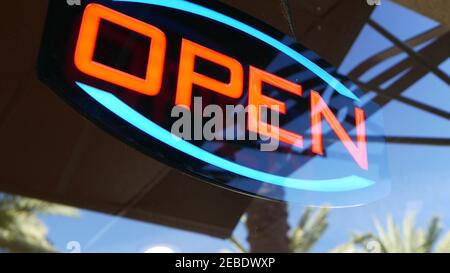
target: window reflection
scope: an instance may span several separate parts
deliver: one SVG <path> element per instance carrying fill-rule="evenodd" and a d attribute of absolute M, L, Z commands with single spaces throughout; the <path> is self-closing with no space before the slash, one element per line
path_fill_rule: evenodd
<path fill-rule="evenodd" d="M 450 94 L 449 83 L 450 65 L 449 56 L 450 34 L 449 29 L 427 18 L 390 1 L 383 1 L 383 5 L 376 8 L 356 39 L 339 68 L 340 73 L 346 74 L 366 92 L 362 99 L 372 100 L 382 106 L 382 110 L 371 115 L 383 115 L 388 149 L 389 172 L 392 188 L 390 195 L 383 199 L 366 205 L 342 209 L 310 208 L 293 203 L 285 203 L 254 199 L 235 228 L 231 239 L 221 239 L 201 234 L 82 209 L 75 209 L 8 194 L 0 194 L 0 251 L 13 251 L 110 252 L 202 252 L 292 251 L 297 252 L 316 251 L 355 252 L 450 252 L 450 215 L 448 211 L 448 198 L 450 194 L 450 171 L 448 164 L 450 157 Z M 369 136 L 368 141 L 376 142 L 378 138 Z"/>

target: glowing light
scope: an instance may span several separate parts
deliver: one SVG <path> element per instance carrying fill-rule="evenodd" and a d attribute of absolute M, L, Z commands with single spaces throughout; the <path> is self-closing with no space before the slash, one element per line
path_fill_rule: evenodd
<path fill-rule="evenodd" d="M 286 109 L 285 103 L 264 95 L 262 93 L 262 86 L 263 82 L 287 91 L 298 96 L 302 96 L 302 87 L 296 84 L 254 67 L 250 65 L 249 80 L 249 94 L 248 105 L 254 105 L 255 111 L 249 111 L 249 118 L 248 129 L 251 131 L 266 135 L 267 136 L 278 139 L 283 142 L 302 148 L 303 146 L 303 137 L 290 131 L 270 125 L 262 121 L 261 120 L 260 108 L 265 105 L 273 110 L 277 110 L 285 115 Z"/>
<path fill-rule="evenodd" d="M 166 7 L 202 16 L 232 27 L 256 38 L 277 49 L 298 62 L 314 73 L 332 87 L 340 94 L 356 101 L 359 101 L 356 95 L 339 81 L 323 69 L 298 52 L 274 38 L 246 24 L 228 16 L 197 4 L 182 0 L 113 0 L 120 2 L 130 2 L 147 4 Z"/>
<path fill-rule="evenodd" d="M 158 94 L 161 86 L 165 55 L 166 47 L 166 39 L 165 35 L 162 31 L 155 27 L 133 18 L 98 4 L 89 4 L 85 9 L 80 29 L 74 60 L 77 67 L 80 71 L 92 76 L 144 94 L 152 96 Z M 106 20 L 151 38 L 151 43 L 147 66 L 146 78 L 144 79 L 135 76 L 105 65 L 93 61 L 94 52 L 100 23 L 100 20 Z"/>
<path fill-rule="evenodd" d="M 90 96 L 95 100 L 115 114 L 132 125 L 149 135 L 166 144 L 193 157 L 233 173 L 259 181 L 290 188 L 302 190 L 322 192 L 336 192 L 349 191 L 366 188 L 374 184 L 373 181 L 354 175 L 342 178 L 321 180 L 306 180 L 279 176 L 264 172 L 244 166 L 220 157 L 207 151 L 184 140 L 178 138 L 174 138 L 171 133 L 145 117 L 136 111 L 112 94 L 85 84 L 77 82 L 76 84 Z"/>
<path fill-rule="evenodd" d="M 355 107 L 355 116 L 357 140 L 357 144 L 355 145 L 350 137 L 334 115 L 320 95 L 320 94 L 312 90 L 311 93 L 311 117 L 312 139 L 312 151 L 321 155 L 323 154 L 322 135 L 322 117 L 324 117 L 349 152 L 360 167 L 365 170 L 369 170 L 367 150 L 366 133 L 364 111 Z"/>
<path fill-rule="evenodd" d="M 176 96 L 176 104 L 183 107 L 190 108 L 192 97 L 192 88 L 193 84 L 204 87 L 209 90 L 212 90 L 220 94 L 233 98 L 240 98 L 243 92 L 243 79 L 244 75 L 242 66 L 237 60 L 208 48 L 195 43 L 186 39 L 183 39 L 182 44 L 178 80 Z M 199 57 L 217 64 L 229 69 L 230 73 L 230 79 L 229 83 L 224 83 L 201 74 L 194 71 L 195 65 L 195 59 Z"/>

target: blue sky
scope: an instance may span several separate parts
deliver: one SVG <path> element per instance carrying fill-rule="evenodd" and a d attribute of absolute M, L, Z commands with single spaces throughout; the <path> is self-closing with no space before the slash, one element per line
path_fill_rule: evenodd
<path fill-rule="evenodd" d="M 387 157 L 392 190 L 388 196 L 380 200 L 358 207 L 351 208 L 333 209 L 330 214 L 328 230 L 316 246 L 314 251 L 327 251 L 348 240 L 353 232 L 374 230 L 373 218 L 378 217 L 384 222 L 386 215 L 392 214 L 399 223 L 407 211 L 416 211 L 418 224 L 422 226 L 434 215 L 441 216 L 446 230 L 450 229 L 449 201 L 450 191 L 450 169 L 447 164 L 450 160 L 450 147 L 440 146 L 408 145 L 388 144 Z M 228 241 L 204 235 L 84 210 L 82 210 L 79 218 L 69 218 L 50 216 L 41 216 L 49 229 L 49 236 L 60 251 L 67 251 L 66 246 L 69 241 L 79 241 L 82 251 L 93 252 L 142 252 L 153 245 L 166 245 L 178 252 L 218 252 L 226 250 L 234 250 Z M 450 121 L 392 100 L 382 111 L 386 135 L 401 136 L 430 137 L 450 138 Z M 407 39 L 436 26 L 436 22 L 389 1 L 383 0 L 381 6 L 374 11 L 372 18 L 401 40 Z M 404 92 L 404 96 L 447 111 L 450 107 L 450 91 L 448 86 L 436 76 L 430 73 Z M 363 60 L 393 45 L 369 26 L 365 26 L 340 68 L 340 73 L 346 73 Z M 402 60 L 405 54 L 387 60 L 364 75 L 361 80 L 366 81 L 390 66 Z M 289 203 L 289 221 L 292 226 L 297 222 L 304 209 L 303 205 Z M 246 239 L 246 229 L 241 223 L 234 231 L 235 236 L 245 243 Z M 438 68 L 450 75 L 450 62 L 447 58 Z"/>

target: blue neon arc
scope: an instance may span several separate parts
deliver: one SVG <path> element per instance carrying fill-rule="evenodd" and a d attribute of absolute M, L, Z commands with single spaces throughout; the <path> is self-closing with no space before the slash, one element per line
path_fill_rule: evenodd
<path fill-rule="evenodd" d="M 112 1 L 127 2 L 131 2 L 147 4 L 165 7 L 184 11 L 206 17 L 232 27 L 250 35 L 260 40 L 277 49 L 301 64 L 323 80 L 340 94 L 356 101 L 359 101 L 358 97 L 339 81 L 323 69 L 298 52 L 274 38 L 246 24 L 228 16 L 194 3 L 183 0 L 114 0 Z"/>
<path fill-rule="evenodd" d="M 129 123 L 147 134 L 168 145 L 200 160 L 236 174 L 256 180 L 284 187 L 302 190 L 324 192 L 337 192 L 350 191 L 365 188 L 374 184 L 374 182 L 357 176 L 351 176 L 343 178 L 324 180 L 305 180 L 279 176 L 264 172 L 244 166 L 220 157 L 186 141 L 176 137 L 171 133 L 145 117 L 136 111 L 112 94 L 107 92 L 82 83 L 76 82 L 77 85 L 96 101 Z"/>

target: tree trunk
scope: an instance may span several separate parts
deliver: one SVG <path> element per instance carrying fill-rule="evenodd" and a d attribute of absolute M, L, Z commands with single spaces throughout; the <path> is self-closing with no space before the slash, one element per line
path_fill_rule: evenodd
<path fill-rule="evenodd" d="M 281 202 L 269 201 L 261 199 L 254 199 L 247 211 L 247 219 L 246 223 L 248 231 L 248 237 L 247 239 L 250 245 L 250 252 L 254 253 L 275 252 L 289 252 L 289 240 L 288 236 L 289 226 L 287 219 L 288 215 L 287 210 L 287 205 Z M 263 190 L 276 190 L 272 186 L 268 186 Z"/>

